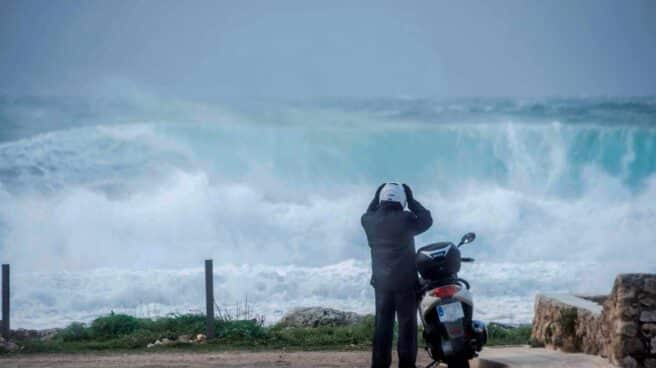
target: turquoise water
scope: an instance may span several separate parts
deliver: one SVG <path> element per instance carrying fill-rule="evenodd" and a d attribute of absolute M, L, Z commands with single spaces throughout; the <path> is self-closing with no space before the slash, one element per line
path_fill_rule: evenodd
<path fill-rule="evenodd" d="M 85 319 L 109 309 L 137 310 L 153 303 L 166 312 L 201 306 L 203 301 L 175 300 L 185 282 L 169 276 L 196 267 L 209 256 L 230 275 L 217 276 L 217 288 L 231 301 L 247 295 L 274 319 L 287 308 L 309 302 L 366 311 L 371 307 L 368 284 L 368 248 L 358 220 L 378 184 L 391 179 L 409 183 L 437 220 L 433 228 L 418 239 L 418 243 L 457 238 L 466 231 L 476 231 L 479 239 L 466 252 L 480 261 L 470 273 L 482 287 L 479 313 L 492 320 L 523 321 L 530 319 L 532 296 L 537 291 L 605 292 L 618 272 L 656 272 L 656 236 L 652 229 L 656 215 L 656 99 L 601 99 L 503 100 L 328 99 L 309 101 L 234 101 L 210 104 L 158 100 L 118 101 L 53 98 L 2 98 L 0 104 L 0 259 L 12 263 L 24 288 L 18 286 L 19 324 L 58 324 L 61 320 Z M 85 304 L 66 317 L 70 291 L 81 286 Z M 240 289 L 240 267 L 267 273 L 268 277 L 249 279 L 247 290 Z M 124 275 L 101 293 L 89 278 L 107 279 L 107 270 Z M 168 279 L 172 291 L 149 292 L 152 277 Z M 294 277 L 285 267 L 295 267 L 305 278 Z M 126 281 L 137 273 L 140 284 Z M 300 289 L 304 295 L 289 294 Z M 510 302 L 515 312 L 506 311 Z"/>

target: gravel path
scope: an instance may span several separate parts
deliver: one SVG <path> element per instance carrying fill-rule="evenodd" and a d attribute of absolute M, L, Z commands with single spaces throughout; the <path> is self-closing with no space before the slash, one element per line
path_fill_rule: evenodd
<path fill-rule="evenodd" d="M 0 366 L 4 368 L 34 367 L 39 368 L 51 367 L 56 368 L 133 368 L 224 367 L 261 367 L 265 368 L 284 367 L 349 367 L 368 368 L 370 363 L 370 354 L 365 352 L 198 352 L 158 352 L 154 353 L 141 353 L 119 354 L 115 353 L 97 354 L 27 354 L 0 358 Z M 492 368 L 515 367 L 549 368 L 553 367 L 570 368 L 606 368 L 613 367 L 602 358 L 581 354 L 568 354 L 542 349 L 532 349 L 520 347 L 510 348 L 489 348 L 484 350 L 480 360 L 473 361 L 472 368 Z M 425 353 L 420 350 L 418 365 L 425 366 L 429 361 Z M 392 367 L 397 366 L 394 361 Z"/>

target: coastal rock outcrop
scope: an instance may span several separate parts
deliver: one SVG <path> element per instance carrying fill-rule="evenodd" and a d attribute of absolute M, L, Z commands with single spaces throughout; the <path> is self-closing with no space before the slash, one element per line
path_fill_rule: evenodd
<path fill-rule="evenodd" d="M 287 327 L 307 327 L 330 326 L 340 326 L 354 324 L 360 322 L 364 316 L 353 312 L 342 311 L 330 308 L 318 307 L 306 307 L 304 308 L 297 308 L 285 314 L 278 324 Z"/>

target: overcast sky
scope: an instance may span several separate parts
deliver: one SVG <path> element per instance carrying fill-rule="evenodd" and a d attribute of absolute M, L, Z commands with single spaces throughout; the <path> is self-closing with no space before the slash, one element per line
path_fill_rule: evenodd
<path fill-rule="evenodd" d="M 85 94 L 132 85 L 159 93 L 190 98 L 209 98 L 227 96 L 294 97 L 337 96 L 535 96 L 615 96 L 656 95 L 656 1 L 424 1 L 365 2 L 349 1 L 30 1 L 1 0 L 0 11 L 0 93 L 21 94 Z"/>

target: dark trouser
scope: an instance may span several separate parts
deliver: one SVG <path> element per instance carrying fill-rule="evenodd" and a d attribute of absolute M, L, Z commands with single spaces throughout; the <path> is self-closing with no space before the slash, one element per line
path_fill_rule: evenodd
<path fill-rule="evenodd" d="M 393 337 L 394 318 L 396 313 L 399 323 L 399 333 L 397 347 L 399 358 L 399 368 L 415 368 L 417 352 L 417 302 L 415 290 L 401 291 L 386 291 L 375 289 L 376 312 L 375 319 L 375 330 L 372 357 L 372 368 L 390 368 Z"/>

